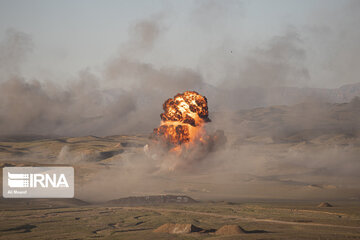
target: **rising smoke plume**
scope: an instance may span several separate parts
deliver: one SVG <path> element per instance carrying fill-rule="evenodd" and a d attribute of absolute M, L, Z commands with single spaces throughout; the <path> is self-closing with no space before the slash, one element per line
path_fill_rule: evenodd
<path fill-rule="evenodd" d="M 358 75 L 357 68 L 353 67 L 357 41 L 360 36 L 353 26 L 357 19 L 358 4 L 353 2 L 342 5 L 347 16 L 333 24 L 327 13 L 314 16 L 316 24 L 302 28 L 287 26 L 283 33 L 276 33 L 272 39 L 252 48 L 239 49 L 231 41 L 220 43 L 221 47 L 209 48 L 205 55 L 200 58 L 199 67 L 188 68 L 169 66 L 159 67 L 143 59 L 157 47 L 170 28 L 166 26 L 166 14 L 157 14 L 136 22 L 129 28 L 129 39 L 121 45 L 118 55 L 107 62 L 101 74 L 97 75 L 90 70 L 79 71 L 79 76 L 68 84 L 62 85 L 42 79 L 28 79 L 22 74 L 21 67 L 24 60 L 31 60 L 29 51 L 36 51 L 30 35 L 10 29 L 0 44 L 0 135 L 19 134 L 33 134 L 73 136 L 80 135 L 104 135 L 140 132 L 145 133 L 150 132 L 158 120 L 155 112 L 161 111 L 161 104 L 168 96 L 191 89 L 202 93 L 210 99 L 210 109 L 213 113 L 282 104 L 295 104 L 315 97 L 327 102 L 348 102 L 359 93 L 356 86 L 329 90 L 319 89 L 288 87 L 298 83 L 305 86 L 317 77 L 322 81 L 324 75 L 316 75 L 313 66 L 324 69 L 316 63 L 308 61 L 319 61 L 309 49 L 309 44 L 316 44 L 311 40 L 335 39 L 325 41 L 318 50 L 325 54 L 336 74 L 338 80 L 348 79 L 357 80 L 353 77 Z M 243 29 L 236 29 L 226 16 L 240 12 L 244 13 L 244 7 L 236 1 L 199 1 L 189 17 L 196 28 L 202 28 L 206 34 L 212 31 L 202 27 L 205 22 L 220 31 L 221 27 L 216 24 L 220 18 L 226 31 L 231 36 L 231 31 L 243 31 Z M 348 34 L 341 34 L 341 39 L 334 38 L 339 28 Z M 209 80 L 216 78 L 219 86 L 209 84 Z M 335 51 L 342 52 L 339 56 Z M 328 29 L 323 32 L 318 29 Z"/>
<path fill-rule="evenodd" d="M 146 145 L 144 148 L 145 153 L 152 158 L 160 158 L 162 168 L 169 170 L 173 170 L 181 168 L 186 169 L 190 169 L 194 167 L 193 165 L 205 158 L 209 152 L 222 145 L 226 142 L 226 138 L 223 132 L 218 130 L 215 134 L 210 134 L 206 131 L 205 124 L 211 121 L 209 117 L 207 98 L 194 91 L 186 91 L 166 100 L 163 106 L 164 113 L 161 113 L 161 123 L 159 127 L 154 129 L 151 137 L 152 141 L 150 145 Z"/>
<path fill-rule="evenodd" d="M 138 21 L 130 28 L 128 41 L 122 45 L 118 55 L 107 62 L 101 75 L 96 75 L 90 70 L 80 71 L 78 77 L 68 84 L 62 85 L 41 79 L 27 79 L 22 73 L 22 63 L 31 58 L 30 51 L 35 50 L 30 35 L 9 29 L 0 45 L 0 135 L 27 134 L 60 135 L 64 136 L 128 134 L 139 133 L 150 134 L 159 121 L 158 117 L 164 100 L 188 89 L 207 95 L 211 122 L 205 126 L 213 132 L 217 129 L 224 129 L 229 140 L 225 146 L 212 152 L 207 152 L 206 158 L 191 165 L 192 172 L 174 172 L 158 171 L 165 165 L 169 168 L 169 162 L 159 158 L 146 158 L 144 153 L 125 154 L 118 158 L 118 165 L 105 172 L 99 171 L 95 181 L 79 189 L 79 196 L 93 200 L 138 194 L 183 193 L 206 198 L 246 196 L 251 197 L 336 197 L 342 194 L 347 197 L 356 196 L 360 168 L 358 161 L 359 106 L 356 99 L 348 104 L 330 105 L 324 102 L 348 102 L 358 93 L 356 84 L 337 89 L 311 89 L 294 87 L 296 83 L 303 87 L 314 80 L 324 87 L 328 82 L 340 84 L 358 81 L 359 71 L 357 64 L 360 35 L 357 26 L 359 19 L 359 4 L 354 1 L 345 5 L 339 21 L 334 21 L 330 13 L 315 14 L 313 26 L 285 27 L 285 31 L 275 33 L 271 39 L 245 50 L 226 39 L 217 47 L 212 45 L 200 59 L 199 65 L 191 68 L 168 66 L 160 67 L 142 58 L 152 51 L 166 31 L 162 15 Z M 242 31 L 234 28 L 234 24 L 223 18 L 232 8 L 232 0 L 226 3 L 202 1 L 190 19 L 198 21 L 196 27 L 211 26 L 220 31 L 224 22 L 230 31 Z M 75 164 L 90 160 L 71 154 L 69 149 L 65 147 L 60 152 L 57 162 L 74 163 L 67 158 L 75 158 Z M 208 27 L 203 29 L 207 36 L 222 36 Z M 264 107 L 275 104 L 296 104 L 308 100 L 306 104 L 291 106 Z M 198 158 L 198 152 L 193 151 L 188 159 Z M 114 179 L 120 185 L 107 186 Z M 319 60 L 315 55 L 327 56 Z M 315 71 L 315 67 L 324 71 Z M 258 107 L 254 110 L 243 110 Z"/>

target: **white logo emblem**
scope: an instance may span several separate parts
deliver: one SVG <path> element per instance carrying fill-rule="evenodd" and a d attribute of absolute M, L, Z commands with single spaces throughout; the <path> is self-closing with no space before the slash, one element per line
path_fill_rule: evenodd
<path fill-rule="evenodd" d="M 72 198 L 74 195 L 74 169 L 71 167 L 5 167 L 3 170 L 3 197 L 8 198 L 36 198 L 41 197 Z"/>
<path fill-rule="evenodd" d="M 29 174 L 11 174 L 9 171 L 8 173 L 8 183 L 9 187 L 16 188 L 16 187 L 19 188 L 29 187 Z"/>
<path fill-rule="evenodd" d="M 9 172 L 8 173 L 8 185 L 13 188 L 36 187 L 40 186 L 41 187 L 47 187 L 51 186 L 56 188 L 61 187 L 69 187 L 68 183 L 64 174 L 60 174 L 60 178 L 59 176 L 58 178 L 56 174 L 49 175 L 51 174 L 13 174 Z"/>

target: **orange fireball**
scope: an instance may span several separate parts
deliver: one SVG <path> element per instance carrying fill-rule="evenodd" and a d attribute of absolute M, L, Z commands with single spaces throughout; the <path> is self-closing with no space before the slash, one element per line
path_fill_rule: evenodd
<path fill-rule="evenodd" d="M 161 114 L 161 125 L 157 128 L 154 129 L 153 136 L 155 139 L 160 140 L 169 145 L 172 151 L 176 151 L 180 149 L 180 145 L 188 146 L 193 143 L 206 141 L 207 136 L 204 128 L 203 127 L 204 123 L 209 122 L 207 99 L 194 91 L 187 91 L 181 94 L 177 94 L 174 98 L 169 98 L 163 105 L 164 113 Z"/>

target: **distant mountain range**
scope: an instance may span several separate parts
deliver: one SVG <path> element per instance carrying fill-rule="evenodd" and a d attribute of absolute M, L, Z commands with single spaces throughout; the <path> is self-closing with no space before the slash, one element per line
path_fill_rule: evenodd
<path fill-rule="evenodd" d="M 209 85 L 204 85 L 200 92 L 208 98 L 210 107 L 211 107 L 216 111 L 226 108 L 230 110 L 247 109 L 257 107 L 262 107 L 276 105 L 291 105 L 312 100 L 314 100 L 331 103 L 339 103 L 350 102 L 355 97 L 360 95 L 360 81 L 359 83 L 344 85 L 336 89 L 316 88 L 281 87 L 259 87 L 237 88 L 229 90 L 225 90 Z"/>
<path fill-rule="evenodd" d="M 253 138 L 254 141 L 278 141 L 295 142 L 308 141 L 323 136 L 327 136 L 326 138 L 337 136 L 342 136 L 345 138 L 355 138 L 360 135 L 360 97 L 354 97 L 349 103 L 326 103 L 314 100 L 310 100 L 297 104 L 289 106 L 281 105 L 266 107 L 261 107 L 250 109 L 223 113 L 219 112 L 214 114 L 214 123 L 227 132 L 238 134 L 241 139 L 250 139 L 254 137 L 265 137 L 262 139 Z"/>

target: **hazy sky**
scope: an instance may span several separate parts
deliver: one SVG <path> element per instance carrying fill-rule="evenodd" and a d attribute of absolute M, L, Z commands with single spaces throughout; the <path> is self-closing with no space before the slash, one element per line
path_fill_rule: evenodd
<path fill-rule="evenodd" d="M 359 71 L 357 62 L 359 50 L 359 32 L 356 28 L 359 18 L 360 1 L 312 0 L 299 0 L 207 1 L 192 1 L 188 0 L 174 1 L 157 0 L 145 1 L 127 1 L 65 0 L 61 1 L 47 0 L 0 0 L 0 42 L 5 36 L 7 29 L 12 29 L 29 34 L 33 42 L 33 48 L 22 68 L 22 74 L 27 78 L 33 78 L 58 81 L 68 80 L 76 76 L 79 71 L 88 68 L 95 73 L 100 73 L 105 65 L 120 52 L 129 37 L 129 29 L 140 19 L 155 19 L 160 23 L 161 33 L 152 49 L 141 56 L 141 61 L 160 67 L 164 66 L 187 67 L 200 72 L 209 83 L 216 85 L 230 79 L 234 81 L 242 75 L 230 73 L 247 63 L 250 56 L 269 54 L 277 45 L 272 43 L 286 34 L 289 29 L 296 33 L 296 51 L 304 51 L 295 63 L 306 70 L 306 76 L 287 84 L 293 86 L 334 87 L 358 81 Z M 293 61 L 291 56 L 286 55 L 286 60 Z"/>

